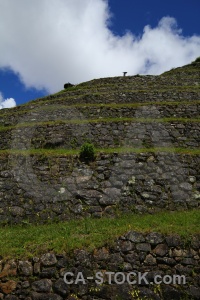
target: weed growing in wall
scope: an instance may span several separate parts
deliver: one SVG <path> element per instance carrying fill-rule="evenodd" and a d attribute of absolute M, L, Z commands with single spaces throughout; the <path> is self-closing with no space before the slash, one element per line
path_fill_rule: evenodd
<path fill-rule="evenodd" d="M 199 57 L 194 61 L 196 62 L 200 62 L 200 57 Z"/>
<path fill-rule="evenodd" d="M 91 143 L 84 143 L 81 148 L 80 150 L 80 154 L 79 156 L 81 160 L 89 162 L 87 161 L 93 161 L 95 157 L 95 152 L 94 145 Z"/>

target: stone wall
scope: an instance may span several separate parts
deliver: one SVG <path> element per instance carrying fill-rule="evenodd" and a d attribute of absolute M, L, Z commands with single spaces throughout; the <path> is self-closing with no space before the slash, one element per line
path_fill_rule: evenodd
<path fill-rule="evenodd" d="M 159 153 L 149 152 L 151 153 L 109 154 L 98 154 L 94 162 L 86 163 L 79 160 L 78 156 L 33 155 L 28 153 L 21 155 L 5 154 L 0 156 L 0 220 L 1 224 L 28 222 L 46 222 L 50 220 L 65 220 L 85 216 L 97 217 L 115 215 L 116 211 L 144 213 L 151 213 L 162 210 L 173 210 L 198 208 L 200 201 L 200 176 L 199 171 L 200 159 L 198 155 L 181 154 L 158 152 Z"/>
<path fill-rule="evenodd" d="M 64 148 L 71 149 L 79 147 L 86 141 L 90 141 L 97 147 L 105 148 L 109 147 L 113 148 L 117 146 L 128 146 L 137 148 L 166 147 L 177 147 L 200 148 L 200 140 L 199 136 L 200 126 L 198 122 L 186 122 L 181 124 L 177 121 L 165 122 L 153 122 L 129 121 L 131 120 L 107 122 L 103 121 L 99 122 L 89 122 L 87 120 L 81 124 L 56 124 L 58 125 L 53 124 L 25 127 L 20 127 L 13 130 L 1 131 L 0 134 L 1 138 L 0 149 L 14 149 L 47 148 Z"/>
<path fill-rule="evenodd" d="M 199 207 L 200 199 L 200 159 L 198 150 L 200 145 L 199 107 L 200 92 L 199 85 L 199 63 L 169 71 L 160 76 L 132 76 L 98 79 L 75 86 L 59 93 L 35 100 L 21 106 L 0 111 L 0 225 L 13 224 L 41 223 L 87 217 L 116 216 L 118 212 L 152 213 L 163 210 L 185 210 Z M 156 299 L 200 299 L 199 256 L 200 241 L 199 236 L 193 236 L 190 241 L 185 241 L 178 236 L 163 236 L 158 233 L 143 234 L 135 232 L 130 232 L 118 239 L 112 247 L 105 246 L 90 253 L 84 250 L 76 250 L 72 255 L 49 253 L 27 260 L 0 260 L 0 299 L 11 300 L 68 300 L 81 299 L 85 300 Z M 103 285 L 96 287 L 93 282 L 88 281 L 86 285 L 65 285 L 62 278 L 67 270 L 76 273 L 82 271 L 85 276 L 93 276 L 95 271 L 132 272 L 148 272 L 148 279 L 152 282 L 155 275 L 186 275 L 186 285 L 167 285 L 143 284 L 136 286 L 109 284 L 106 280 Z M 78 155 L 67 155 L 65 150 L 78 149 L 85 141 L 89 141 L 102 150 L 93 162 L 87 163 L 80 161 Z M 117 153 L 116 147 L 132 148 L 131 154 Z M 185 150 L 187 154 L 177 154 L 176 150 Z M 56 150 L 53 155 L 47 152 L 50 148 Z M 113 154 L 105 154 L 104 148 L 109 151 Z M 39 154 L 33 154 L 39 149 Z"/>
<path fill-rule="evenodd" d="M 164 209 L 169 210 L 198 208 L 200 199 L 200 160 L 198 152 L 200 145 L 200 125 L 198 121 L 200 100 L 199 77 L 199 64 L 176 69 L 159 76 L 130 76 L 99 79 L 90 81 L 49 96 L 12 109 L 5 109 L 0 112 L 0 223 L 45 222 L 49 220 L 63 220 L 87 216 L 100 217 L 104 215 L 115 215 L 116 211 L 146 213 L 151 213 Z M 66 155 L 67 151 L 80 148 L 87 141 L 92 142 L 96 148 L 102 149 L 102 153 L 98 154 L 94 162 L 87 164 L 79 160 L 78 156 Z M 115 148 L 131 148 L 132 154 L 119 154 Z M 177 150 L 185 151 L 189 154 L 176 154 Z M 54 155 L 46 153 L 51 149 L 55 150 Z M 45 155 L 34 154 L 37 150 Z M 113 154 L 102 154 L 107 151 Z"/>
<path fill-rule="evenodd" d="M 17 300 L 21 299 L 32 300 L 74 300 L 78 299 L 87 300 L 112 300 L 153 299 L 157 300 L 161 299 L 172 300 L 191 299 L 196 300 L 200 298 L 200 262 L 199 258 L 200 254 L 200 236 L 194 236 L 189 240 L 185 240 L 177 235 L 172 235 L 166 236 L 155 232 L 144 234 L 135 231 L 131 231 L 116 240 L 112 246 L 96 249 L 91 253 L 84 250 L 76 250 L 71 255 L 65 254 L 46 253 L 38 257 L 34 257 L 28 260 L 0 260 L 0 299 L 11 300 Z M 75 280 L 79 272 L 83 273 L 82 281 L 68 285 L 64 281 L 64 273 L 69 272 L 74 273 L 74 278 L 66 277 L 67 281 Z M 122 281 L 123 276 L 127 277 L 130 272 L 136 272 L 136 277 L 131 279 L 132 284 L 116 284 Z M 100 279 L 95 277 L 97 272 L 101 272 L 102 284 L 98 285 L 95 281 Z M 144 274 L 147 272 L 144 279 L 139 283 L 139 276 Z M 111 277 L 110 284 L 107 272 L 111 272 L 115 273 Z M 178 283 L 176 275 L 183 276 Z M 87 277 L 92 277 L 95 279 L 87 279 Z M 156 278 L 163 283 L 155 281 Z M 136 279 L 136 283 L 132 280 Z M 122 275 L 118 274 L 120 271 Z"/>

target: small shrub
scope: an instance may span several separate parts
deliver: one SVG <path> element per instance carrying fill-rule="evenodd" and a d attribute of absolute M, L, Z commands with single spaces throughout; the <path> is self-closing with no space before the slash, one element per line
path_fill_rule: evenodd
<path fill-rule="evenodd" d="M 67 89 L 74 86 L 74 85 L 68 82 L 69 83 L 65 83 L 64 85 L 64 89 Z"/>
<path fill-rule="evenodd" d="M 94 145 L 90 143 L 84 143 L 81 148 L 80 151 L 80 159 L 86 161 L 93 161 L 95 157 L 95 152 Z"/>
<path fill-rule="evenodd" d="M 192 65 L 198 65 L 196 64 L 200 63 L 200 57 L 197 57 L 195 61 L 192 62 Z"/>

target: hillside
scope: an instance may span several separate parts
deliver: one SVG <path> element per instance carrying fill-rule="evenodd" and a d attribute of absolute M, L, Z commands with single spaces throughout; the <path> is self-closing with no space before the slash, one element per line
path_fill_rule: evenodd
<path fill-rule="evenodd" d="M 159 76 L 141 76 L 143 75 L 96 79 L 67 88 L 53 95 L 31 101 L 15 108 L 0 110 L 0 299 L 11 300 L 131 300 L 136 299 L 163 300 L 200 299 L 200 293 L 200 251 L 199 208 L 200 196 L 200 62 L 196 62 L 167 72 Z M 66 271 L 76 275 L 82 272 L 87 284 L 77 283 L 67 284 L 64 280 Z M 95 158 L 80 157 L 80 149 L 86 142 L 95 146 Z M 146 280 L 121 283 L 115 275 L 120 272 L 120 276 L 126 276 L 133 271 L 135 275 L 130 280 L 140 277 L 140 273 L 147 274 Z M 103 281 L 100 285 L 94 281 L 96 272 L 101 272 Z M 114 272 L 110 283 L 107 272 Z M 184 278 L 185 282 L 170 281 L 176 279 Z M 156 282 L 156 278 L 162 279 L 160 283 Z"/>
<path fill-rule="evenodd" d="M 4 224 L 9 223 L 19 223 L 26 219 L 30 222 L 50 220 L 65 220 L 71 218 L 91 215 L 98 218 L 104 215 L 115 215 L 116 211 L 130 211 L 142 213 L 163 210 L 189 209 L 199 207 L 200 195 L 199 171 L 200 167 L 200 125 L 199 121 L 200 93 L 200 63 L 196 62 L 170 71 L 158 76 L 132 76 L 97 79 L 74 86 L 53 95 L 38 99 L 12 109 L 5 109 L 0 111 L 0 175 L 1 191 L 0 222 Z M 80 147 L 86 142 L 94 143 L 96 151 L 96 159 L 89 163 L 79 160 Z"/>

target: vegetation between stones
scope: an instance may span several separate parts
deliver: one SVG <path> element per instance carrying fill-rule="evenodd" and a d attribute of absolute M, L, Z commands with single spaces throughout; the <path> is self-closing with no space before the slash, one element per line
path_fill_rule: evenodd
<path fill-rule="evenodd" d="M 84 143 L 81 148 L 80 151 L 80 159 L 86 161 L 93 161 L 95 157 L 95 152 L 94 145 L 91 143 Z"/>

